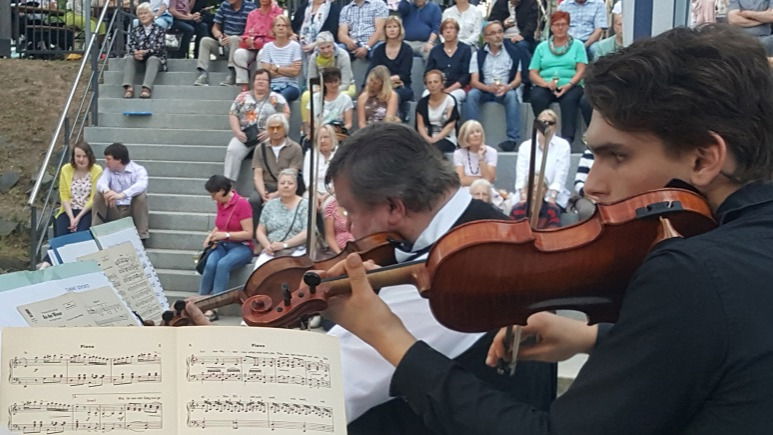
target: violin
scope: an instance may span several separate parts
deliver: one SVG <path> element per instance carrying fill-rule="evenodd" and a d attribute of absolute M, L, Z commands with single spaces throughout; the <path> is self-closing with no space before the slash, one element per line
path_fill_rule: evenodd
<path fill-rule="evenodd" d="M 415 284 L 423 297 L 428 298 L 431 310 L 439 322 L 452 329 L 465 332 L 482 332 L 513 324 L 525 325 L 528 317 L 535 312 L 562 309 L 577 310 L 588 314 L 590 323 L 613 322 L 617 319 L 625 289 L 653 246 L 669 238 L 696 236 L 717 226 L 710 207 L 700 195 L 686 189 L 658 189 L 611 204 L 599 204 L 592 218 L 568 227 L 540 230 L 532 229 L 526 219 L 515 221 L 475 221 L 457 227 L 441 238 L 430 251 L 427 260 L 386 267 L 368 272 L 367 276 L 374 288 L 405 283 Z M 241 312 L 246 323 L 256 326 L 293 327 L 308 316 L 326 310 L 328 298 L 350 292 L 348 278 L 343 276 L 323 280 L 315 273 L 304 274 L 305 287 L 297 289 L 280 301 L 258 295 L 244 300 Z"/>
<path fill-rule="evenodd" d="M 377 233 L 347 243 L 343 250 L 335 256 L 316 262 L 312 261 L 308 255 L 298 256 L 285 256 L 273 258 L 254 271 L 246 282 L 243 287 L 237 287 L 215 295 L 204 297 L 195 301 L 196 306 L 203 311 L 210 310 L 232 304 L 241 304 L 247 299 L 256 295 L 267 298 L 275 305 L 285 299 L 296 285 L 301 282 L 304 273 L 309 270 L 327 270 L 351 253 L 357 252 L 365 259 L 369 259 L 379 264 L 392 264 L 396 262 L 394 255 L 394 246 L 395 240 L 400 240 L 399 236 L 391 233 Z M 166 311 L 162 316 L 164 326 L 190 326 L 190 319 L 182 316 L 185 306 L 185 301 L 179 300 L 174 303 L 174 311 Z"/>

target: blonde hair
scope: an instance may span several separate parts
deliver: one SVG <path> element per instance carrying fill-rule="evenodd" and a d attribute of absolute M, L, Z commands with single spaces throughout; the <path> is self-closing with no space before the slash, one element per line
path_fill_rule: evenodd
<path fill-rule="evenodd" d="M 557 114 L 554 110 L 550 109 L 544 109 L 538 116 L 538 118 L 543 115 L 547 115 L 551 117 L 554 122 L 558 123 L 559 119 L 558 115 Z"/>
<path fill-rule="evenodd" d="M 384 28 L 384 32 L 386 31 L 386 26 L 391 23 L 396 23 L 398 26 L 400 31 L 397 40 L 403 41 L 405 33 L 404 27 L 400 16 L 390 15 L 385 20 L 383 24 Z M 386 40 L 386 33 L 384 33 L 385 40 Z"/>
<path fill-rule="evenodd" d="M 292 25 L 289 17 L 285 15 L 279 15 L 274 18 L 274 19 L 272 23 L 272 27 L 271 32 L 272 36 L 276 36 L 273 29 L 276 24 L 280 21 L 282 21 L 286 24 L 288 31 L 288 39 L 290 39 L 294 34 L 292 27 Z"/>
<path fill-rule="evenodd" d="M 370 95 L 370 88 L 367 83 L 374 79 L 378 79 L 382 81 L 381 90 L 375 95 L 380 101 L 388 102 L 391 97 L 392 91 L 391 74 L 387 67 L 383 65 L 377 65 L 368 74 L 366 81 L 365 91 Z"/>
<path fill-rule="evenodd" d="M 326 131 L 329 135 L 331 140 L 332 150 L 336 149 L 338 145 L 338 140 L 335 128 L 329 124 L 324 124 L 319 127 L 315 134 L 316 136 L 317 145 L 320 137 L 321 132 Z"/>
<path fill-rule="evenodd" d="M 485 144 L 485 132 L 483 128 L 481 123 L 476 120 L 467 120 L 461 127 L 459 131 L 458 138 L 459 146 L 463 148 L 469 147 L 467 140 L 468 136 L 472 133 L 473 129 L 477 128 L 481 131 L 482 141 L 482 145 Z"/>

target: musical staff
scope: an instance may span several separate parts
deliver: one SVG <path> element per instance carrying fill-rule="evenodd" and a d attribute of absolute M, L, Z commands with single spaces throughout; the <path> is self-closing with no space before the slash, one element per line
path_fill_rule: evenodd
<path fill-rule="evenodd" d="M 317 388 L 331 388 L 330 365 L 326 358 L 299 356 L 267 356 L 245 355 L 225 356 L 197 355 L 193 354 L 186 359 L 187 371 L 187 381 L 192 382 L 233 382 L 273 384 L 285 384 Z"/>
<path fill-rule="evenodd" d="M 24 433 L 58 433 L 68 431 L 106 432 L 123 429 L 137 432 L 162 429 L 163 416 L 161 403 L 156 401 L 119 403 L 115 404 L 70 404 L 42 401 L 28 401 L 20 403 L 13 403 L 9 409 L 8 428 L 12 431 L 18 431 Z"/>
<path fill-rule="evenodd" d="M 331 407 L 300 403 L 281 402 L 257 400 L 194 400 L 187 403 L 187 426 L 203 429 L 217 427 L 236 429 L 243 428 L 267 428 L 272 430 L 281 429 L 309 432 L 334 432 L 333 410 Z"/>
<path fill-rule="evenodd" d="M 124 385 L 138 383 L 161 383 L 161 359 L 158 353 L 141 353 L 141 354 L 111 358 L 86 354 L 52 354 L 40 356 L 17 356 L 10 359 L 9 364 L 10 371 L 8 379 L 10 384 L 23 386 L 59 384 L 71 386 L 77 386 L 98 387 L 106 384 L 115 385 Z"/>

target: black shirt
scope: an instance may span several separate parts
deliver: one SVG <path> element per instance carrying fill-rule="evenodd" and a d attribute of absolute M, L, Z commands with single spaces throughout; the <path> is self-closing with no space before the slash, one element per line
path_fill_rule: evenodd
<path fill-rule="evenodd" d="M 652 434 L 677 433 L 724 434 L 770 434 L 773 430 L 773 184 L 749 184 L 728 197 L 717 211 L 719 228 L 689 239 L 670 239 L 656 246 L 635 275 L 626 292 L 618 322 L 610 329 L 601 328 L 598 343 L 570 389 L 546 412 L 514 401 L 482 384 L 458 366 L 421 342 L 414 345 L 400 362 L 392 379 L 391 394 L 404 397 L 427 425 L 447 434 Z"/>
<path fill-rule="evenodd" d="M 425 72 L 435 69 L 442 71 L 445 76 L 445 82 L 444 86 L 448 87 L 457 82 L 463 87 L 468 86 L 470 79 L 469 66 L 472 52 L 470 46 L 458 41 L 456 50 L 453 55 L 449 57 L 445 52 L 443 44 L 438 44 L 431 49 L 426 63 Z"/>

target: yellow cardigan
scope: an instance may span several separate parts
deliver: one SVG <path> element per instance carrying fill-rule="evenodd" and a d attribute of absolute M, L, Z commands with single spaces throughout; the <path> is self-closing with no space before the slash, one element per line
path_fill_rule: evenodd
<path fill-rule="evenodd" d="M 72 199 L 71 190 L 72 182 L 75 169 L 69 162 L 61 167 L 59 182 L 59 190 L 60 202 L 63 203 Z M 104 169 L 99 165 L 95 163 L 90 170 L 91 190 L 90 194 L 85 206 L 88 208 L 92 206 L 97 183 Z M 64 207 L 61 205 L 55 216 L 56 218 L 64 212 Z"/>

